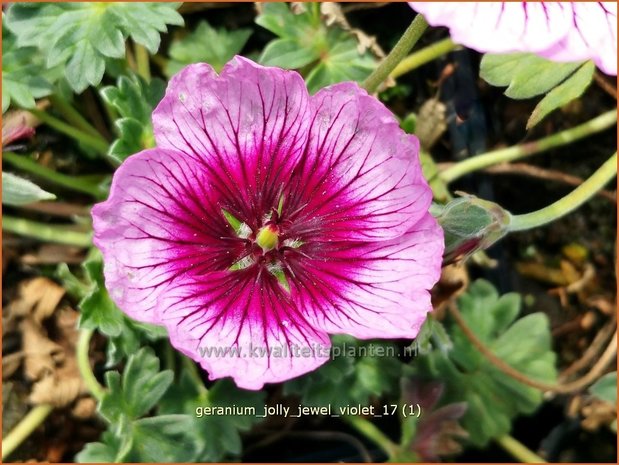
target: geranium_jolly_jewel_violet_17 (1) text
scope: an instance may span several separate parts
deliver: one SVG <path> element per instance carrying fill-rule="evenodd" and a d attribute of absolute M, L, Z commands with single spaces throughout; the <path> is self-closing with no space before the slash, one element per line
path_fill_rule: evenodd
<path fill-rule="evenodd" d="M 329 360 L 330 334 L 347 334 L 359 338 L 414 338 L 432 308 L 430 290 L 439 278 L 444 245 L 442 230 L 428 211 L 433 195 L 422 175 L 417 137 L 404 133 L 391 111 L 352 81 L 331 85 L 310 96 L 299 73 L 260 65 L 237 55 L 217 74 L 209 64 L 190 64 L 173 77 L 152 116 L 156 147 L 130 156 L 115 172 L 108 200 L 93 206 L 94 242 L 103 254 L 106 287 L 115 303 L 133 319 L 166 327 L 172 346 L 201 364 L 211 379 L 230 377 L 242 388 L 259 389 L 267 382 L 281 382 L 311 371 Z"/>

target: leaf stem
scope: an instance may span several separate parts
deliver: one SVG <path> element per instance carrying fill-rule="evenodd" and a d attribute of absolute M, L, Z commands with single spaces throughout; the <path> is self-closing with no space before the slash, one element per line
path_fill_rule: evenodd
<path fill-rule="evenodd" d="M 35 406 L 11 431 L 10 431 L 2 441 L 2 457 L 3 461 L 7 457 L 29 437 L 44 421 L 53 410 L 53 406 L 46 404 Z"/>
<path fill-rule="evenodd" d="M 602 166 L 580 185 L 567 195 L 550 205 L 534 212 L 518 215 L 512 215 L 509 227 L 510 232 L 529 230 L 537 227 L 542 226 L 554 221 L 575 210 L 594 196 L 612 179 L 617 176 L 617 152 L 614 153 Z"/>
<path fill-rule="evenodd" d="M 36 222 L 30 220 L 3 215 L 2 220 L 2 229 L 9 232 L 24 236 L 33 238 L 44 241 L 64 244 L 82 247 L 89 247 L 92 243 L 90 233 L 70 230 L 62 226 L 52 225 Z"/>
<path fill-rule="evenodd" d="M 88 194 L 98 199 L 104 198 L 105 194 L 98 186 L 73 176 L 66 175 L 45 167 L 26 156 L 22 156 L 11 152 L 3 152 L 3 161 L 4 161 L 22 170 L 32 174 L 45 180 L 66 188 L 76 191 Z"/>
<path fill-rule="evenodd" d="M 79 372 L 85 384 L 95 399 L 100 402 L 103 397 L 105 391 L 103 387 L 100 385 L 95 376 L 90 365 L 89 354 L 90 341 L 94 331 L 90 329 L 82 329 L 80 332 L 76 349 L 76 355 Z"/>
<path fill-rule="evenodd" d="M 366 89 L 369 93 L 374 93 L 379 86 L 405 57 L 417 42 L 423 33 L 427 29 L 428 25 L 425 19 L 421 14 L 417 14 L 410 25 L 390 52 L 363 83 L 362 87 Z"/>
<path fill-rule="evenodd" d="M 27 110 L 44 123 L 64 134 L 74 139 L 95 150 L 101 154 L 107 156 L 108 144 L 102 137 L 95 137 L 60 120 L 54 117 L 49 114 L 37 109 Z"/>
<path fill-rule="evenodd" d="M 418 68 L 423 65 L 453 50 L 458 47 L 450 38 L 446 38 L 409 55 L 403 59 L 392 71 L 389 76 L 395 79 L 396 78 Z"/>
<path fill-rule="evenodd" d="M 81 114 L 78 110 L 77 110 L 65 99 L 57 95 L 52 95 L 48 98 L 55 109 L 66 119 L 66 121 L 72 124 L 78 128 L 94 137 L 105 141 L 104 137 L 100 134 L 98 130 L 91 125 Z"/>
<path fill-rule="evenodd" d="M 345 415 L 340 418 L 366 437 L 378 445 L 388 456 L 391 460 L 398 455 L 399 449 L 398 445 L 393 442 L 381 431 L 372 423 L 366 419 L 358 416 Z"/>
<path fill-rule="evenodd" d="M 150 65 L 149 61 L 150 59 L 148 50 L 141 44 L 135 43 L 134 46 L 134 50 L 135 54 L 137 71 L 139 75 L 147 81 L 150 81 L 151 78 Z"/>
<path fill-rule="evenodd" d="M 605 130 L 617 124 L 617 110 L 614 109 L 596 117 L 578 126 L 551 135 L 538 140 L 502 149 L 496 150 L 468 158 L 451 166 L 439 174 L 445 183 L 449 183 L 467 174 L 490 166 L 523 158 L 554 148 L 566 145 L 583 138 Z"/>
<path fill-rule="evenodd" d="M 517 460 L 522 463 L 547 463 L 544 459 L 529 449 L 510 435 L 505 435 L 495 439 L 500 446 Z"/>

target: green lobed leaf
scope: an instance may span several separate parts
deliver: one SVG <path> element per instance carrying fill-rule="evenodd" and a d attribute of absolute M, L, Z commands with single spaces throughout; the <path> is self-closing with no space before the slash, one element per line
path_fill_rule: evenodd
<path fill-rule="evenodd" d="M 369 348 L 381 346 L 386 354 L 388 347 L 395 352 L 395 346 L 387 343 L 358 341 L 351 337 L 338 335 L 332 338 L 334 350 L 339 350 L 340 355 L 314 371 L 302 377 L 297 378 L 284 384 L 284 394 L 300 394 L 302 403 L 309 406 L 323 406 L 331 404 L 333 408 L 337 408 L 356 403 L 367 404 L 372 397 L 378 397 L 386 393 L 390 393 L 397 386 L 403 365 L 397 358 L 389 356 L 373 356 Z M 365 348 L 366 352 L 364 356 L 352 357 L 352 351 L 361 354 L 360 349 Z"/>
<path fill-rule="evenodd" d="M 543 400 L 541 391 L 523 384 L 506 375 L 488 361 L 470 342 L 455 323 L 451 322 L 447 328 L 452 337 L 453 349 L 447 352 L 436 350 L 416 360 L 413 367 L 417 374 L 441 380 L 446 386 L 444 404 L 466 401 L 469 407 L 461 423 L 469 434 L 471 443 L 478 447 L 484 447 L 491 439 L 508 433 L 513 419 L 518 415 L 533 413 Z M 551 340 L 548 320 L 545 314 L 537 313 L 517 319 L 521 304 L 519 295 L 514 293 L 499 296 L 491 284 L 483 280 L 478 280 L 472 284 L 467 292 L 460 297 L 458 304 L 463 318 L 479 339 L 496 355 L 508 364 L 530 378 L 549 383 L 556 382 L 555 355 L 551 348 Z"/>
<path fill-rule="evenodd" d="M 157 52 L 160 42 L 160 34 L 167 31 L 167 25 L 183 25 L 184 21 L 176 10 L 181 3 L 133 2 L 81 2 L 51 3 L 44 2 L 35 4 L 23 3 L 15 3 L 9 7 L 7 15 L 7 26 L 17 37 L 17 44 L 21 47 L 31 46 L 36 47 L 47 56 L 47 69 L 59 65 L 63 67 L 66 79 L 76 93 L 80 93 L 90 85 L 99 85 L 104 74 L 107 60 L 125 57 L 125 41 L 129 37 L 135 42 L 144 46 L 153 54 Z"/>
<path fill-rule="evenodd" d="M 3 14 L 2 41 L 2 114 L 6 111 L 12 102 L 20 107 L 28 109 L 35 107 L 35 99 L 44 97 L 52 93 L 52 84 L 44 77 L 43 68 L 43 61 L 36 48 L 27 46 L 18 46 L 16 39 L 7 26 L 5 17 Z"/>
<path fill-rule="evenodd" d="M 285 3 L 264 3 L 262 7 L 262 12 L 256 19 L 256 23 L 278 36 L 265 47 L 259 60 L 262 64 L 290 69 L 302 69 L 309 91 L 314 92 L 327 85 L 344 81 L 362 81 L 369 75 L 376 65 L 376 59 L 368 50 L 360 51 L 358 42 L 350 33 L 335 25 L 328 26 L 321 20 L 320 5 L 316 3 L 306 3 L 295 14 Z"/>
<path fill-rule="evenodd" d="M 480 68 L 480 76 L 490 84 L 496 86 L 508 86 L 504 95 L 516 99 L 526 99 L 541 95 L 546 95 L 536 107 L 527 124 L 527 128 L 531 128 L 540 122 L 543 118 L 556 109 L 581 96 L 592 80 L 595 67 L 592 62 L 576 62 L 562 63 L 548 60 L 531 53 L 513 53 L 509 54 L 487 54 L 483 56 Z"/>
<path fill-rule="evenodd" d="M 52 200 L 56 198 L 55 195 L 44 190 L 35 184 L 28 180 L 20 177 L 11 173 L 2 172 L 2 204 L 13 206 L 17 206 L 24 205 L 44 200 Z"/>
<path fill-rule="evenodd" d="M 215 29 L 206 21 L 201 21 L 193 32 L 182 38 L 174 40 L 169 50 L 170 60 L 166 63 L 165 70 L 166 76 L 170 77 L 178 72 L 184 66 L 194 63 L 204 62 L 210 64 L 218 73 L 225 64 L 242 50 L 252 32 L 250 29 L 239 29 L 231 31 L 221 28 Z"/>
<path fill-rule="evenodd" d="M 118 131 L 118 137 L 110 147 L 109 155 L 120 163 L 129 156 L 147 148 L 152 148 L 155 144 L 151 119 L 152 112 L 165 93 L 165 82 L 159 79 L 152 79 L 148 84 L 136 75 L 124 76 L 118 78 L 116 86 L 109 86 L 101 89 L 101 97 L 117 111 L 120 117 L 115 123 Z"/>
<path fill-rule="evenodd" d="M 258 416 L 262 412 L 265 400 L 265 393 L 260 391 L 248 391 L 237 388 L 230 380 L 219 380 L 206 392 L 200 380 L 190 375 L 186 367 L 181 373 L 179 381 L 173 384 L 160 403 L 160 411 L 167 414 L 182 413 L 192 416 L 192 424 L 187 427 L 186 432 L 187 436 L 196 446 L 198 461 L 220 461 L 229 455 L 238 456 L 241 452 L 242 445 L 240 432 L 249 430 L 253 424 L 262 421 L 260 417 L 249 415 L 197 415 L 197 409 L 205 407 L 254 407 Z"/>
<path fill-rule="evenodd" d="M 170 386 L 173 380 L 173 374 L 171 370 L 159 371 L 160 365 L 159 359 L 149 347 L 143 347 L 135 354 L 130 356 L 122 376 L 118 371 L 111 371 L 106 373 L 106 383 L 108 388 L 99 406 L 99 410 L 102 416 L 112 424 L 120 422 L 123 417 L 129 420 L 135 420 L 149 412 L 158 402 Z"/>

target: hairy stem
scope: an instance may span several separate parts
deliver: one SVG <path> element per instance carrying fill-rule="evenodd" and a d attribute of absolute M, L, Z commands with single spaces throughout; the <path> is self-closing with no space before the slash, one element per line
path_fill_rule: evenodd
<path fill-rule="evenodd" d="M 579 186 L 567 195 L 550 205 L 534 212 L 518 215 L 512 215 L 509 227 L 510 232 L 527 230 L 548 224 L 575 210 L 594 196 L 612 179 L 617 175 L 617 153 L 615 152 L 601 167 Z"/>
<path fill-rule="evenodd" d="M 2 458 L 3 460 L 19 447 L 23 442 L 25 440 L 39 427 L 54 409 L 51 405 L 44 404 L 35 407 L 10 431 L 2 441 Z"/>
<path fill-rule="evenodd" d="M 453 165 L 440 173 L 440 177 L 445 183 L 449 183 L 467 174 L 490 166 L 523 158 L 555 148 L 566 145 L 583 138 L 597 133 L 617 125 L 617 109 L 607 112 L 580 125 L 537 140 L 519 145 L 497 150 L 474 156 Z"/>
<path fill-rule="evenodd" d="M 496 439 L 496 442 L 515 459 L 522 463 L 548 463 L 543 459 L 525 446 L 510 435 L 505 435 Z"/>
<path fill-rule="evenodd" d="M 76 355 L 79 372 L 86 386 L 96 400 L 100 402 L 105 391 L 103 387 L 100 385 L 95 376 L 90 365 L 89 354 L 90 341 L 93 333 L 93 331 L 89 329 L 85 329 L 80 331 L 78 342 L 76 348 Z"/>
<path fill-rule="evenodd" d="M 396 457 L 399 451 L 398 445 L 393 442 L 381 431 L 372 423 L 364 418 L 357 416 L 346 415 L 341 417 L 344 421 L 366 437 L 375 443 L 391 458 Z"/>
<path fill-rule="evenodd" d="M 428 24 L 420 13 L 415 18 L 391 51 L 363 83 L 362 86 L 370 93 L 375 92 L 379 86 L 405 57 L 417 42 L 423 33 L 427 29 Z"/>
<path fill-rule="evenodd" d="M 98 186 L 73 176 L 68 176 L 45 167 L 26 156 L 18 155 L 12 152 L 4 152 L 2 160 L 22 170 L 32 174 L 40 178 L 60 186 L 76 191 L 88 194 L 98 199 L 103 198 L 106 194 Z"/>
<path fill-rule="evenodd" d="M 394 79 L 411 71 L 418 68 L 423 65 L 434 60 L 439 57 L 442 56 L 458 47 L 450 38 L 446 38 L 409 55 L 403 59 L 393 70 L 389 75 Z"/>
<path fill-rule="evenodd" d="M 107 155 L 108 147 L 108 143 L 101 137 L 95 137 L 60 120 L 54 117 L 49 114 L 37 109 L 30 109 L 29 111 L 41 121 L 60 132 L 74 139 L 95 150 L 102 155 Z"/>
<path fill-rule="evenodd" d="M 44 241 L 70 245 L 81 247 L 89 247 L 92 243 L 90 233 L 74 231 L 61 226 L 51 225 L 35 222 L 30 220 L 3 215 L 2 220 L 2 229 L 12 233 Z"/>

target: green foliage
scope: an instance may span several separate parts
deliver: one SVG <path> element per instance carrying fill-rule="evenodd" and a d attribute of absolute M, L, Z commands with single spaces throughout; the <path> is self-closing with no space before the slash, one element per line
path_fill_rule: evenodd
<path fill-rule="evenodd" d="M 163 399 L 160 405 L 160 412 L 165 413 L 181 412 L 191 416 L 192 420 L 186 431 L 188 439 L 196 446 L 198 461 L 220 461 L 228 455 L 240 455 L 242 446 L 240 432 L 249 430 L 251 426 L 262 419 L 251 415 L 206 415 L 201 417 L 197 415 L 197 409 L 204 407 L 254 407 L 258 416 L 262 412 L 265 400 L 265 392 L 246 391 L 239 389 L 230 380 L 222 380 L 217 382 L 207 391 L 204 387 L 201 380 L 192 374 L 194 367 L 183 369 L 179 382 L 175 383 Z M 193 361 L 186 360 L 190 365 Z"/>
<path fill-rule="evenodd" d="M 18 47 L 15 36 L 10 32 L 3 14 L 2 41 L 2 114 L 6 111 L 12 102 L 23 108 L 33 108 L 35 104 L 35 99 L 47 96 L 52 92 L 52 85 L 43 75 L 42 60 L 35 47 Z"/>
<path fill-rule="evenodd" d="M 276 66 L 288 69 L 301 69 L 310 92 L 314 92 L 327 85 L 344 81 L 362 81 L 369 75 L 376 65 L 376 60 L 369 51 L 359 52 L 359 42 L 349 33 L 334 25 L 328 26 L 321 21 L 320 4 L 316 3 L 305 4 L 302 10 L 296 14 L 284 3 L 264 3 L 262 7 L 262 12 L 256 19 L 256 23 L 274 33 L 278 38 L 270 42 L 264 49 L 259 61 L 266 66 Z"/>
<path fill-rule="evenodd" d="M 196 450 L 192 442 L 187 439 L 186 433 L 193 419 L 188 415 L 163 415 L 141 418 L 155 407 L 173 381 L 173 374 L 171 370 L 159 371 L 159 358 L 148 348 L 143 348 L 130 357 L 122 376 L 116 371 L 106 373 L 107 390 L 99 406 L 99 413 L 110 423 L 108 430 L 102 435 L 102 442 L 89 444 L 76 458 L 81 462 L 182 462 L 194 460 Z"/>
<path fill-rule="evenodd" d="M 90 85 L 96 85 L 100 83 L 106 67 L 106 60 L 122 58 L 125 54 L 125 41 L 129 37 L 135 42 L 144 46 L 152 53 L 156 53 L 160 43 L 160 33 L 167 31 L 167 25 L 183 25 L 183 18 L 175 11 L 181 3 L 129 2 L 70 2 L 66 3 L 20 3 L 12 4 L 8 11 L 7 27 L 17 36 L 17 44 L 21 47 L 33 46 L 39 48 L 47 58 L 47 67 L 63 66 L 67 81 L 75 92 L 80 93 Z"/>
<path fill-rule="evenodd" d="M 173 41 L 169 51 L 170 58 L 165 67 L 165 74 L 169 77 L 175 74 L 183 67 L 193 63 L 204 62 L 210 64 L 218 73 L 228 61 L 242 50 L 252 32 L 250 29 L 240 29 L 231 31 L 221 28 L 216 29 L 210 26 L 208 22 L 202 20 L 193 32 L 182 38 Z"/>
<path fill-rule="evenodd" d="M 136 75 L 120 76 L 117 81 L 117 85 L 105 87 L 101 91 L 102 98 L 113 108 L 117 111 L 120 117 L 115 123 L 117 128 L 119 137 L 110 145 L 109 156 L 120 163 L 131 155 L 147 148 L 152 148 L 155 144 L 151 119 L 152 112 L 163 96 L 165 91 L 165 82 L 159 79 L 154 79 L 147 83 Z"/>
<path fill-rule="evenodd" d="M 496 86 L 508 86 L 504 94 L 513 99 L 525 99 L 542 95 L 546 95 L 537 105 L 527 123 L 527 128 L 531 128 L 540 122 L 543 118 L 556 109 L 581 96 L 592 81 L 595 68 L 593 62 L 580 62 L 560 63 L 544 59 L 534 54 L 526 53 L 514 53 L 510 54 L 485 54 L 481 62 L 480 76 L 490 84 Z"/>
<path fill-rule="evenodd" d="M 617 403 L 617 371 L 606 374 L 599 379 L 589 388 L 589 392 L 596 397 L 606 402 L 616 405 Z"/>
<path fill-rule="evenodd" d="M 44 190 L 30 181 L 13 174 L 2 172 L 2 204 L 13 206 L 19 206 L 43 200 L 52 200 L 56 198 L 55 195 Z"/>
<path fill-rule="evenodd" d="M 396 357 L 384 356 L 372 356 L 371 347 L 381 346 L 384 354 L 388 354 L 387 350 L 392 350 L 397 354 L 394 345 L 388 343 L 378 342 L 367 343 L 348 336 L 333 336 L 332 341 L 334 354 L 341 354 L 315 371 L 284 384 L 284 394 L 300 394 L 302 403 L 309 406 L 322 406 L 331 404 L 334 409 L 348 405 L 358 403 L 366 405 L 373 396 L 378 397 L 391 392 L 397 387 L 403 365 Z M 353 357 L 352 351 L 360 355 L 365 347 L 365 356 Z"/>
<path fill-rule="evenodd" d="M 470 435 L 469 439 L 475 446 L 484 447 L 491 439 L 508 433 L 514 416 L 533 413 L 543 400 L 541 391 L 523 384 L 506 375 L 488 361 L 470 342 L 457 325 L 451 323 L 447 328 L 453 342 L 453 348 L 447 352 L 436 350 L 414 361 L 413 368 L 419 375 L 441 380 L 446 386 L 444 403 L 466 401 L 469 407 L 461 423 Z M 463 318 L 479 339 L 499 358 L 528 377 L 544 382 L 554 382 L 556 378 L 555 355 L 551 348 L 551 340 L 547 316 L 541 313 L 532 314 L 516 320 L 520 310 L 520 295 L 514 293 L 506 294 L 500 297 L 491 284 L 483 280 L 478 280 L 472 284 L 467 292 L 459 300 L 459 307 Z"/>

